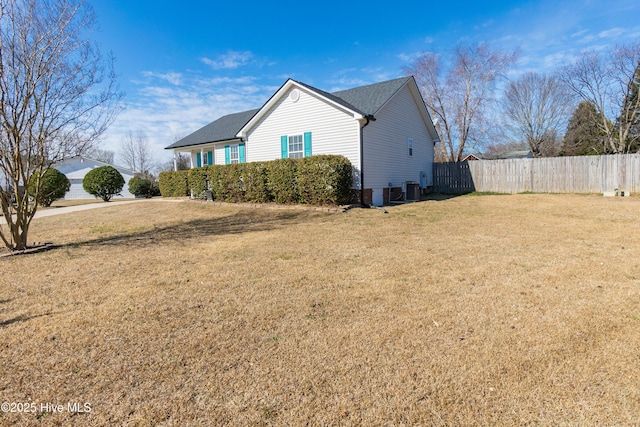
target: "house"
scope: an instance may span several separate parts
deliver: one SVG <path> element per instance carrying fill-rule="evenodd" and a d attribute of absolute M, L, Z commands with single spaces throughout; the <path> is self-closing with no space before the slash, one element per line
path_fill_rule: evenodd
<path fill-rule="evenodd" d="M 508 151 L 500 153 L 494 158 L 496 159 L 515 159 L 534 158 L 533 154 L 531 150 L 521 150 L 519 151 Z"/>
<path fill-rule="evenodd" d="M 128 191 L 128 182 L 134 175 L 134 171 L 128 169 L 123 167 L 112 165 L 80 156 L 75 156 L 55 163 L 53 166 L 67 177 L 70 183 L 70 189 L 65 195 L 64 199 L 93 199 L 94 196 L 86 192 L 83 188 L 82 183 L 85 176 L 90 170 L 103 166 L 111 166 L 118 170 L 125 180 L 125 184 L 119 196 L 115 197 L 132 198 L 136 197 Z"/>
<path fill-rule="evenodd" d="M 391 200 L 398 193 L 410 198 L 416 198 L 416 189 L 431 188 L 433 180 L 432 173 L 434 154 L 434 145 L 439 139 L 414 77 L 404 77 L 383 82 L 330 93 L 291 79 L 287 80 L 261 108 L 227 115 L 220 118 L 167 147 L 175 153 L 185 152 L 190 154 L 192 167 L 216 164 L 225 164 L 272 160 L 280 158 L 298 158 L 319 154 L 342 154 L 351 161 L 354 171 L 353 188 L 357 190 L 361 203 L 380 205 Z"/>
<path fill-rule="evenodd" d="M 471 161 L 482 160 L 483 158 L 483 156 L 479 153 L 469 153 L 471 154 L 467 154 L 462 160 L 462 162 L 467 161 Z"/>

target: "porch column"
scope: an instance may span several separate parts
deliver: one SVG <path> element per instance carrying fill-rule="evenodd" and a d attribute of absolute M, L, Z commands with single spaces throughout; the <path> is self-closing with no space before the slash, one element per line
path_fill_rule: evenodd
<path fill-rule="evenodd" d="M 201 165 L 199 166 L 204 166 L 205 162 L 204 151 L 202 147 L 201 147 L 200 151 L 201 157 Z"/>
<path fill-rule="evenodd" d="M 177 168 L 177 158 L 176 154 L 177 154 L 175 150 L 174 149 L 173 156 L 173 161 L 174 171 L 175 171 L 179 170 Z"/>

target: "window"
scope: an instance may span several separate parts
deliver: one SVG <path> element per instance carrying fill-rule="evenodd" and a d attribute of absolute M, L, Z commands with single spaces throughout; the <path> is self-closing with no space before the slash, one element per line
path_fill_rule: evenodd
<path fill-rule="evenodd" d="M 231 164 L 246 163 L 246 152 L 244 142 L 236 145 L 226 145 L 224 148 L 225 160 L 225 164 Z"/>
<path fill-rule="evenodd" d="M 238 145 L 233 145 L 229 146 L 229 164 L 236 164 L 240 162 L 239 155 L 239 149 Z"/>
<path fill-rule="evenodd" d="M 297 135 L 293 136 L 288 136 L 288 158 L 300 158 L 304 157 L 304 150 L 303 135 Z"/>
<path fill-rule="evenodd" d="M 413 141 L 412 139 L 408 139 L 408 150 L 409 156 L 413 156 Z"/>
<path fill-rule="evenodd" d="M 213 152 L 209 151 L 208 152 L 204 152 L 202 157 L 202 165 L 204 166 L 213 164 Z"/>
<path fill-rule="evenodd" d="M 281 158 L 299 158 L 312 156 L 313 153 L 312 148 L 312 132 L 306 132 L 302 135 L 295 135 L 291 136 L 283 135 L 280 137 L 281 147 Z"/>

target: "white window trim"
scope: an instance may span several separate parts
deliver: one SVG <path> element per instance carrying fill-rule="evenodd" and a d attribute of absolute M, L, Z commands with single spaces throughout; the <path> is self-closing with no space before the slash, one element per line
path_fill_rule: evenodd
<path fill-rule="evenodd" d="M 240 163 L 239 148 L 239 144 L 229 145 L 229 164 L 238 164 Z M 235 153 L 235 157 L 234 159 L 234 155 Z"/>
<path fill-rule="evenodd" d="M 304 136 L 301 134 L 298 135 L 292 135 L 288 136 L 288 158 L 304 158 Z M 292 146 L 296 146 L 294 145 L 299 145 L 300 149 L 298 150 L 292 150 Z"/>

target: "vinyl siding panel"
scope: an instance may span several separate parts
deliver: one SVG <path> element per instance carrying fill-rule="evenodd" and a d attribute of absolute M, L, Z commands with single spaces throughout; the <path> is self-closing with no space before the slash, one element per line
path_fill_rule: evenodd
<path fill-rule="evenodd" d="M 365 188 L 374 188 L 374 202 L 376 198 L 376 190 L 387 187 L 390 182 L 395 186 L 401 186 L 403 182 L 410 181 L 420 182 L 420 172 L 425 172 L 427 176 L 427 185 L 432 185 L 432 177 L 434 145 L 420 111 L 423 107 L 417 103 L 409 87 L 405 85 L 376 115 L 376 121 L 370 123 L 364 130 L 364 155 L 365 163 L 364 170 Z M 411 138 L 413 142 L 413 156 L 409 156 L 408 142 Z"/>
<path fill-rule="evenodd" d="M 355 167 L 359 165 L 359 122 L 348 112 L 326 102 L 313 93 L 298 88 L 300 94 L 299 99 L 294 103 L 289 97 L 288 91 L 273 108 L 250 130 L 247 136 L 246 155 L 247 162 L 264 161 L 282 158 L 281 136 L 302 135 L 306 132 L 312 132 L 312 154 L 338 154 L 347 157 Z"/>

